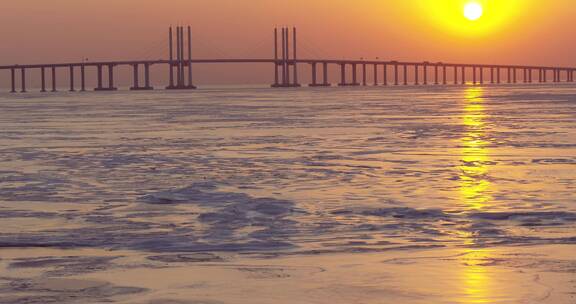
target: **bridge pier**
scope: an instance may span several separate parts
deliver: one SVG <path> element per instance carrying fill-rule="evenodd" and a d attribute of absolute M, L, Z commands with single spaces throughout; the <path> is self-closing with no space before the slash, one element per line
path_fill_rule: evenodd
<path fill-rule="evenodd" d="M 357 80 L 357 64 L 353 63 L 355 64 L 352 64 L 352 73 L 353 81 L 351 85 L 354 86 L 358 86 L 359 84 Z"/>
<path fill-rule="evenodd" d="M 443 85 L 446 85 L 447 83 L 447 72 L 446 67 L 444 64 L 442 67 L 443 72 L 442 70 L 443 74 Z"/>
<path fill-rule="evenodd" d="M 414 77 L 415 81 L 415 85 L 419 85 L 419 66 L 420 65 L 416 64 L 414 66 L 414 71 L 415 79 Z"/>
<path fill-rule="evenodd" d="M 497 84 L 500 84 L 501 82 L 501 76 L 500 78 L 501 72 L 501 68 L 499 67 L 496 68 L 497 76 Z"/>
<path fill-rule="evenodd" d="M 11 74 L 11 93 L 16 93 L 16 82 L 15 77 L 16 71 L 15 73 L 15 68 L 11 68 L 10 70 Z"/>
<path fill-rule="evenodd" d="M 133 67 L 133 86 L 129 89 L 132 90 L 139 90 L 139 66 L 138 64 L 134 64 Z"/>
<path fill-rule="evenodd" d="M 462 66 L 461 69 L 461 74 L 462 78 L 461 80 L 461 84 L 464 85 L 466 84 L 466 70 L 465 72 L 466 67 L 464 66 Z"/>
<path fill-rule="evenodd" d="M 513 72 L 513 83 L 517 83 L 517 70 L 516 68 L 512 68 Z"/>
<path fill-rule="evenodd" d="M 434 84 L 437 85 L 439 84 L 438 73 L 438 64 L 434 64 Z"/>
<path fill-rule="evenodd" d="M 341 80 L 338 86 L 345 86 L 347 85 L 346 74 L 346 64 L 344 63 L 340 63 L 341 75 Z"/>
<path fill-rule="evenodd" d="M 542 80 L 542 69 L 538 69 L 538 82 L 540 83 L 544 82 Z"/>
<path fill-rule="evenodd" d="M 454 71 L 453 71 L 454 73 L 453 78 L 454 76 L 453 82 L 454 80 L 454 85 L 458 85 L 458 69 L 456 65 L 453 66 Z"/>
<path fill-rule="evenodd" d="M 323 63 L 323 86 L 331 86 L 331 85 L 328 81 L 328 63 Z"/>
<path fill-rule="evenodd" d="M 476 66 L 472 66 L 473 74 L 473 84 L 475 85 L 477 84 L 476 75 Z"/>
<path fill-rule="evenodd" d="M 56 67 L 52 66 L 51 70 L 52 82 L 52 88 L 51 92 L 57 92 L 57 84 L 56 71 Z"/>
<path fill-rule="evenodd" d="M 483 85 L 484 83 L 483 75 L 484 69 L 484 67 L 480 66 L 479 68 L 480 78 L 480 84 Z"/>
<path fill-rule="evenodd" d="M 396 62 L 394 65 L 394 85 L 397 86 L 399 85 L 399 78 L 398 65 Z"/>
<path fill-rule="evenodd" d="M 403 85 L 408 85 L 408 68 L 406 64 L 404 64 L 403 67 Z"/>
<path fill-rule="evenodd" d="M 494 76 L 494 67 L 490 67 L 490 83 L 493 84 L 495 83 Z"/>
<path fill-rule="evenodd" d="M 83 63 L 80 67 L 81 79 L 81 91 L 84 92 L 86 91 L 85 70 L 85 66 Z"/>
<path fill-rule="evenodd" d="M 387 72 L 388 68 L 387 64 L 383 64 L 383 85 L 386 86 L 388 85 Z"/>
<path fill-rule="evenodd" d="M 312 62 L 314 63 L 311 63 L 312 83 L 308 85 L 311 87 L 316 87 L 317 85 L 317 71 L 316 62 Z M 277 68 L 276 69 L 277 71 Z"/>
<path fill-rule="evenodd" d="M 102 69 L 103 69 L 102 65 L 97 65 L 97 86 L 95 90 L 98 91 L 104 90 L 103 89 L 103 80 Z"/>
<path fill-rule="evenodd" d="M 149 63 L 145 63 L 144 65 L 145 69 L 145 89 L 149 90 L 153 90 L 154 89 L 151 85 L 150 78 L 150 65 Z"/>
<path fill-rule="evenodd" d="M 46 88 L 45 75 L 45 67 L 41 67 L 41 92 L 46 92 Z"/>
<path fill-rule="evenodd" d="M 423 66 L 423 84 L 426 85 L 428 84 L 428 63 L 425 62 Z"/>
<path fill-rule="evenodd" d="M 523 82 L 526 83 L 527 83 L 527 70 L 525 67 L 523 70 Z"/>
<path fill-rule="evenodd" d="M 108 69 L 108 85 L 107 87 L 103 87 L 102 70 L 103 66 L 102 65 L 98 65 L 98 87 L 94 89 L 96 90 L 94 91 L 114 91 L 118 89 L 114 86 L 114 66 L 113 64 L 109 64 L 107 65 Z"/>
<path fill-rule="evenodd" d="M 376 64 L 373 65 L 373 70 L 374 86 L 378 86 L 379 85 L 378 80 L 378 65 Z"/>
<path fill-rule="evenodd" d="M 26 72 L 25 68 L 21 68 L 21 93 L 23 93 L 27 92 L 26 89 Z"/>
<path fill-rule="evenodd" d="M 328 82 L 328 63 L 322 63 L 323 67 L 323 81 L 322 83 L 318 83 L 317 78 L 318 73 L 317 72 L 317 62 L 313 62 L 311 63 L 312 71 L 312 83 L 308 85 L 311 87 L 327 87 L 331 85 Z"/>
<path fill-rule="evenodd" d="M 74 74 L 74 66 L 72 65 L 69 66 L 70 87 L 70 92 L 74 92 L 75 91 Z"/>
<path fill-rule="evenodd" d="M 362 69 L 363 77 L 362 84 L 363 86 L 367 86 L 367 76 L 366 65 L 364 62 L 362 65 Z"/>
<path fill-rule="evenodd" d="M 139 73 L 139 63 L 136 63 L 132 65 L 133 69 L 133 86 L 129 89 L 132 90 L 153 90 L 153 87 L 150 86 L 149 69 L 149 64 L 147 63 L 144 64 L 144 70 L 145 84 L 144 86 L 140 86 Z"/>

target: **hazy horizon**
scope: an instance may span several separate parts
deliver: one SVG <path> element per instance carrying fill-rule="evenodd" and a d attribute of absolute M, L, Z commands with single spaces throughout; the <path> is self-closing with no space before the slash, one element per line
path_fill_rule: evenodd
<path fill-rule="evenodd" d="M 431 61 L 572 66 L 576 64 L 570 51 L 571 46 L 576 46 L 576 38 L 562 34 L 576 9 L 569 0 L 557 0 L 543 4 L 535 0 L 494 2 L 493 8 L 487 5 L 486 20 L 466 28 L 460 20 L 446 17 L 455 9 L 460 9 L 460 0 L 363 1 L 353 5 L 346 1 L 311 1 L 296 0 L 285 3 L 269 0 L 254 0 L 248 5 L 244 2 L 228 0 L 206 0 L 137 1 L 133 0 L 105 1 L 86 0 L 81 2 L 69 0 L 54 0 L 48 5 L 34 0 L 5 3 L 0 15 L 0 32 L 4 42 L 0 65 L 67 62 L 85 59 L 92 60 L 153 59 L 166 58 L 166 31 L 170 24 L 191 24 L 194 35 L 194 54 L 196 58 L 218 58 L 227 57 L 268 58 L 272 56 L 272 28 L 281 25 L 297 26 L 299 30 L 301 57 L 352 58 L 377 58 L 395 60 Z M 270 68 L 265 65 L 247 70 L 240 67 L 220 66 L 201 67 L 196 78 L 201 83 L 265 83 L 269 78 Z M 454 22 L 450 25 L 438 20 L 435 15 Z M 5 73 L 1 73 L 2 87 L 7 86 Z"/>

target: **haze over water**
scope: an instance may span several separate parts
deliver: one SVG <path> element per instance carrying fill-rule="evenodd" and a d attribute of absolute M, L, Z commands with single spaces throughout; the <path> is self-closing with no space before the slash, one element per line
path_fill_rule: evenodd
<path fill-rule="evenodd" d="M 291 303 L 446 303 L 574 303 L 576 261 L 573 256 L 575 241 L 576 87 L 535 85 L 531 86 L 446 87 L 270 90 L 261 88 L 205 89 L 194 92 L 130 92 L 40 95 L 0 95 L 0 216 L 1 220 L 0 303 L 103 301 L 112 300 L 124 303 Z"/>

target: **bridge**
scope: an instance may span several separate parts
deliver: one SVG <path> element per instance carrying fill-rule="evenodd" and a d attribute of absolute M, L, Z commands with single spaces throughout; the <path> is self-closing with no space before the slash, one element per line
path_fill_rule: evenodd
<path fill-rule="evenodd" d="M 129 90 L 153 90 L 151 83 L 151 66 L 168 65 L 169 81 L 165 89 L 170 90 L 192 90 L 198 88 L 194 85 L 193 66 L 200 64 L 222 64 L 233 63 L 256 64 L 270 64 L 273 68 L 273 80 L 271 86 L 275 88 L 289 88 L 300 87 L 299 76 L 300 66 L 309 66 L 311 83 L 307 84 L 312 87 L 328 87 L 333 85 L 329 79 L 329 66 L 337 66 L 340 73 L 338 86 L 419 85 L 457 85 L 471 83 L 475 85 L 487 84 L 546 83 L 550 78 L 552 83 L 574 82 L 575 67 L 516 65 L 498 65 L 431 62 L 410 62 L 375 60 L 321 59 L 302 59 L 298 57 L 297 28 L 274 28 L 273 49 L 273 58 L 251 59 L 195 59 L 192 55 L 192 38 L 191 27 L 176 26 L 168 28 L 169 55 L 167 60 L 132 60 L 126 61 L 76 62 L 49 64 L 37 64 L 0 66 L 0 70 L 9 71 L 11 82 L 11 93 L 27 92 L 26 74 L 35 70 L 40 73 L 41 92 L 57 92 L 57 69 L 64 69 L 68 71 L 69 91 L 76 91 L 76 72 L 80 74 L 79 91 L 86 91 L 87 68 L 96 70 L 97 84 L 95 91 L 117 91 L 115 84 L 115 67 L 128 66 L 133 69 L 132 86 Z M 143 68 L 144 80 L 140 80 L 140 68 Z M 50 83 L 47 78 L 47 70 L 50 74 Z M 20 77 L 19 86 L 17 82 L 18 72 Z"/>

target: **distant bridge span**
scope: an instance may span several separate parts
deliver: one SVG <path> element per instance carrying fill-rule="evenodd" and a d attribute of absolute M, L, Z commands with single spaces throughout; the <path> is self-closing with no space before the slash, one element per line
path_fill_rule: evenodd
<path fill-rule="evenodd" d="M 131 66 L 133 70 L 133 85 L 130 90 L 153 90 L 150 81 L 150 67 L 156 65 L 169 65 L 169 83 L 166 89 L 174 90 L 197 89 L 193 82 L 193 65 L 202 64 L 270 64 L 274 66 L 274 77 L 272 88 L 301 87 L 298 79 L 299 65 L 310 65 L 312 82 L 308 86 L 330 86 L 328 71 L 329 65 L 337 65 L 341 71 L 338 86 L 383 85 L 433 85 L 465 84 L 470 81 L 474 84 L 483 84 L 487 82 L 494 84 L 506 83 L 513 84 L 520 82 L 527 83 L 546 83 L 551 73 L 551 82 L 574 82 L 575 67 L 515 65 L 472 64 L 440 62 L 417 62 L 353 59 L 301 59 L 297 57 L 297 34 L 296 29 L 283 28 L 274 30 L 274 58 L 266 59 L 245 59 L 241 58 L 223 59 L 196 59 L 192 57 L 192 39 L 190 27 L 187 32 L 187 41 L 184 36 L 185 27 L 176 27 L 175 32 L 172 26 L 169 30 L 169 59 L 151 60 L 137 60 L 57 63 L 53 64 L 33 64 L 0 66 L 0 70 L 9 70 L 11 75 L 11 93 L 17 93 L 17 73 L 20 72 L 20 85 L 19 92 L 26 92 L 26 73 L 30 70 L 39 70 L 41 77 L 41 92 L 47 92 L 46 70 L 51 71 L 51 91 L 57 91 L 56 69 L 67 69 L 70 91 L 75 91 L 75 71 L 80 70 L 80 91 L 86 91 L 86 68 L 95 68 L 97 73 L 97 91 L 107 91 L 116 90 L 114 79 L 114 68 L 118 66 Z M 139 67 L 144 67 L 144 84 L 140 80 Z M 107 84 L 103 80 L 103 71 L 106 67 L 108 73 Z M 448 73 L 452 73 L 451 81 L 448 80 Z M 369 73 L 373 83 L 368 83 Z M 319 82 L 319 73 L 322 77 Z"/>

